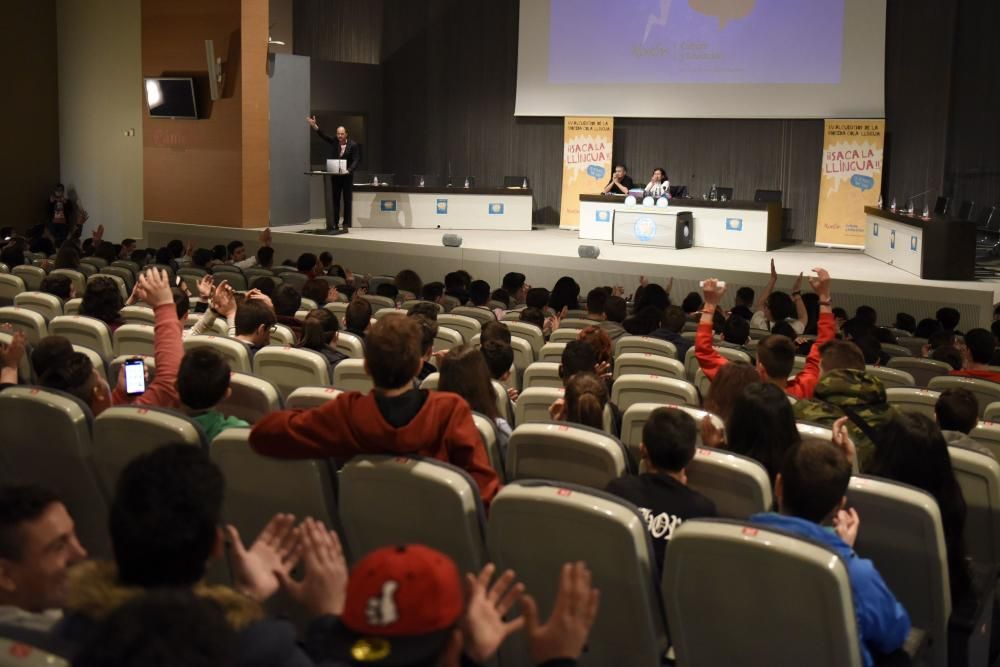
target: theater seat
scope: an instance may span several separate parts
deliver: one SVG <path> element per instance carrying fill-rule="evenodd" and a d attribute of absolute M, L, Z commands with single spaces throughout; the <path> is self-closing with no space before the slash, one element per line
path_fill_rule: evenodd
<path fill-rule="evenodd" d="M 468 317 L 477 321 L 480 325 L 497 321 L 495 314 L 490 310 L 482 308 L 470 306 L 460 306 L 453 308 L 450 312 L 450 316 L 461 316 Z"/>
<path fill-rule="evenodd" d="M 525 370 L 522 383 L 524 389 L 537 387 L 552 388 L 563 388 L 563 381 L 559 374 L 560 364 L 551 362 L 536 362 L 529 365 Z"/>
<path fill-rule="evenodd" d="M 154 327 L 147 324 L 126 324 L 119 327 L 113 335 L 113 347 L 115 356 L 131 355 L 144 356 L 154 356 Z"/>
<path fill-rule="evenodd" d="M 269 345 L 274 346 L 291 346 L 296 344 L 296 337 L 291 328 L 283 324 L 275 324 L 271 332 Z"/>
<path fill-rule="evenodd" d="M 40 314 L 48 322 L 53 318 L 63 314 L 63 305 L 62 300 L 55 296 L 47 293 L 34 291 L 27 291 L 17 294 L 13 299 L 13 304 L 18 307 L 34 311 Z M 0 298 L 3 298 L 2 292 Z"/>
<path fill-rule="evenodd" d="M 49 324 L 49 334 L 54 335 L 62 335 L 72 343 L 81 345 L 93 349 L 105 360 L 109 360 L 114 357 L 114 353 L 110 331 L 106 324 L 100 320 L 91 317 L 79 315 L 64 315 L 53 319 Z"/>
<path fill-rule="evenodd" d="M 913 626 L 925 630 L 928 638 L 927 664 L 942 667 L 948 664 L 948 624 L 952 609 L 949 587 L 949 576 L 942 521 L 938 504 L 932 496 L 917 488 L 869 476 L 855 475 L 851 479 L 847 494 L 848 505 L 856 509 L 863 527 L 858 533 L 855 550 L 871 560 L 892 592 L 909 614 Z"/>
<path fill-rule="evenodd" d="M 716 352 L 730 362 L 738 362 L 750 364 L 752 360 L 748 353 L 740 349 L 725 347 L 715 347 Z M 697 371 L 700 367 L 695 354 L 695 347 L 693 346 L 688 349 L 685 355 L 684 363 L 685 371 L 689 381 L 693 381 Z"/>
<path fill-rule="evenodd" d="M 338 477 L 338 502 L 344 537 L 352 558 L 357 559 L 377 548 L 389 545 L 420 543 L 439 550 L 453 558 L 460 572 L 478 572 L 488 560 L 484 540 L 485 514 L 477 485 L 465 471 L 442 461 L 394 456 L 356 456 L 343 466 Z"/>
<path fill-rule="evenodd" d="M 915 387 L 916 384 L 913 376 L 904 371 L 893 368 L 868 365 L 865 370 L 867 374 L 879 378 L 885 388 Z"/>
<path fill-rule="evenodd" d="M 440 328 L 447 328 L 458 333 L 461 337 L 462 343 L 471 341 L 473 337 L 481 332 L 481 325 L 479 321 L 467 316 L 450 314 L 443 314 L 438 316 L 437 322 Z"/>
<path fill-rule="evenodd" d="M 685 370 L 683 364 L 675 359 L 658 354 L 646 353 L 623 353 L 615 356 L 614 371 L 614 378 L 630 374 L 649 375 L 674 378 L 680 380 L 685 380 Z"/>
<path fill-rule="evenodd" d="M 949 388 L 963 388 L 969 390 L 976 396 L 980 410 L 980 417 L 982 417 L 988 405 L 993 402 L 1000 401 L 1000 384 L 976 378 L 956 376 L 934 377 L 928 384 L 928 388 L 939 392 Z"/>
<path fill-rule="evenodd" d="M 672 359 L 677 359 L 677 353 L 676 346 L 671 342 L 647 336 L 635 336 L 627 335 L 621 337 L 615 342 L 614 349 L 614 355 L 616 358 L 624 354 L 629 354 L 633 353 L 642 354 L 650 354 L 664 356 L 668 357 Z"/>
<path fill-rule="evenodd" d="M 237 340 L 220 336 L 209 335 L 187 336 L 183 342 L 185 352 L 201 347 L 207 347 L 213 349 L 223 356 L 229 364 L 231 372 L 252 373 L 251 361 L 247 345 Z"/>
<path fill-rule="evenodd" d="M 443 326 L 439 325 L 438 330 L 433 343 L 433 349 L 435 352 L 448 350 L 463 345 L 465 342 L 461 334 L 453 329 Z"/>
<path fill-rule="evenodd" d="M 537 361 L 561 363 L 562 354 L 566 346 L 566 343 L 545 343 L 540 349 L 537 357 Z"/>
<path fill-rule="evenodd" d="M 502 323 L 511 331 L 511 336 L 527 340 L 531 346 L 536 357 L 540 352 L 545 343 L 542 331 L 534 325 L 526 322 L 514 321 L 505 321 Z"/>
<path fill-rule="evenodd" d="M 832 429 L 818 425 L 805 422 L 797 422 L 796 425 L 800 437 L 804 438 L 808 437 L 828 441 L 832 441 Z"/>
<path fill-rule="evenodd" d="M 687 469 L 688 486 L 712 500 L 716 505 L 719 516 L 743 520 L 756 513 L 772 510 L 772 489 L 767 473 L 761 464 L 755 460 L 719 449 L 699 447 Z"/>
<path fill-rule="evenodd" d="M 949 446 L 950 461 L 965 501 L 967 510 L 963 533 L 967 556 L 978 562 L 1000 566 L 1000 464 L 991 456 L 965 447 Z"/>
<path fill-rule="evenodd" d="M 564 397 L 566 391 L 561 387 L 536 387 L 526 388 L 520 395 L 514 405 L 515 424 L 520 425 L 530 422 L 551 421 L 549 408 L 555 401 Z"/>
<path fill-rule="evenodd" d="M 75 315 L 79 314 L 80 309 L 82 302 L 82 297 L 76 297 L 65 302 L 64 305 L 63 314 L 68 316 L 71 315 Z"/>
<path fill-rule="evenodd" d="M 657 568 L 645 522 L 632 504 L 602 492 L 575 485 L 537 481 L 523 481 L 506 485 L 492 502 L 487 534 L 490 553 L 499 571 L 513 569 L 538 603 L 540 613 L 545 614 L 554 606 L 562 566 L 568 562 L 585 561 L 591 572 L 593 585 L 601 591 L 600 607 L 579 665 L 602 666 L 606 665 L 659 666 L 667 647 L 666 627 L 657 585 Z M 534 665 L 523 633 L 515 633 L 501 646 L 500 657 L 503 665 Z"/>
<path fill-rule="evenodd" d="M 569 328 L 564 327 L 554 330 L 549 337 L 549 342 L 554 343 L 567 343 L 578 340 L 581 329 Z"/>
<path fill-rule="evenodd" d="M 1000 421 L 1000 401 L 988 404 L 982 417 L 985 421 Z"/>
<path fill-rule="evenodd" d="M 264 378 L 244 373 L 232 372 L 230 378 L 230 395 L 217 404 L 215 409 L 227 416 L 236 417 L 253 424 L 266 415 L 271 412 L 282 409 L 282 398 L 276 386 Z"/>
<path fill-rule="evenodd" d="M 630 405 L 637 403 L 651 403 L 687 405 L 693 407 L 700 407 L 700 401 L 696 388 L 691 384 L 682 380 L 670 378 L 645 375 L 624 375 L 617 378 L 612 385 L 611 401 L 621 410 L 627 410 Z"/>
<path fill-rule="evenodd" d="M 106 363 L 95 350 L 79 345 L 73 345 L 74 351 L 83 354 L 88 357 L 93 367 L 104 380 L 109 381 Z M 108 382 L 113 391 L 116 382 Z M 117 376 L 115 376 L 115 381 L 117 380 Z"/>
<path fill-rule="evenodd" d="M 87 279 L 83 273 L 70 269 L 54 269 L 49 272 L 49 275 L 63 275 L 69 278 L 75 289 L 77 296 L 82 297 L 86 291 Z"/>
<path fill-rule="evenodd" d="M 272 382 L 283 398 L 287 398 L 296 388 L 303 386 L 320 386 L 329 384 L 331 380 L 329 361 L 319 352 L 308 349 L 300 349 L 287 346 L 270 346 L 259 350 L 253 357 L 253 373 Z"/>
<path fill-rule="evenodd" d="M 44 269 L 36 266 L 24 264 L 14 267 L 11 271 L 12 275 L 21 279 L 23 283 L 23 290 L 29 290 L 36 291 L 40 289 L 41 283 L 47 275 Z M 1 284 L 7 280 L 0 280 Z"/>
<path fill-rule="evenodd" d="M 335 399 L 343 393 L 341 390 L 330 387 L 299 387 L 292 392 L 286 400 L 286 407 L 290 409 L 307 409 L 321 406 L 327 402 Z"/>
<path fill-rule="evenodd" d="M 125 287 L 127 292 L 131 293 L 135 283 L 135 275 L 129 268 L 112 265 L 101 269 L 100 274 L 121 278 Z M 197 294 L 197 289 L 195 285 L 195 289 L 192 289 L 192 293 Z"/>
<path fill-rule="evenodd" d="M 553 422 L 547 423 L 532 422 L 518 424 L 510 437 L 505 468 L 509 480 L 528 479 L 546 479 L 577 484 L 603 490 L 610 481 L 622 476 L 629 470 L 628 458 L 624 447 L 618 439 L 602 431 L 585 426 L 566 422 Z"/>
<path fill-rule="evenodd" d="M 394 300 L 390 298 L 376 295 L 374 294 L 365 294 L 362 298 L 369 302 L 373 313 L 386 308 L 395 308 L 396 305 Z"/>
<path fill-rule="evenodd" d="M 99 479 L 108 496 L 112 496 L 118 477 L 127 464 L 138 455 L 150 452 L 165 444 L 180 443 L 205 448 L 208 444 L 203 430 L 189 417 L 167 409 L 144 406 L 116 406 L 105 409 L 93 422 L 94 459 Z"/>
<path fill-rule="evenodd" d="M 73 516 L 80 541 L 95 559 L 112 556 L 107 524 L 109 496 L 99 484 L 92 456 L 92 439 L 91 432 L 93 417 L 89 407 L 75 397 L 62 392 L 29 386 L 14 386 L 0 393 L 0 421 L 3 425 L 3 445 L 0 449 L 0 479 L 7 484 L 37 483 L 59 496 Z"/>
<path fill-rule="evenodd" d="M 110 274 L 106 274 L 94 272 L 87 276 L 87 283 L 88 285 L 96 280 L 107 280 L 113 282 L 117 288 L 120 296 L 122 297 L 123 301 L 128 299 L 129 292 L 123 279 L 118 276 Z M 193 293 L 197 293 L 196 289 Z M 78 292 L 78 294 L 83 294 Z"/>
<path fill-rule="evenodd" d="M 34 371 L 31 365 L 30 356 L 26 352 L 21 358 L 18 364 L 18 374 L 19 382 L 23 384 L 30 384 L 35 380 Z M 6 331 L 0 330 L 0 345 L 10 345 L 13 339 L 13 335 Z"/>
<path fill-rule="evenodd" d="M 156 323 L 155 311 L 147 306 L 133 305 L 124 307 L 120 310 L 122 319 L 127 323 L 132 324 L 142 324 L 152 326 Z"/>
<path fill-rule="evenodd" d="M 408 312 L 417 304 L 430 304 L 437 309 L 438 314 L 444 313 L 444 307 L 439 303 L 428 301 L 421 299 L 410 299 L 405 301 L 401 305 L 402 309 Z"/>
<path fill-rule="evenodd" d="M 0 324 L 10 324 L 14 330 L 23 332 L 29 345 L 33 347 L 43 338 L 50 334 L 44 317 L 34 310 L 13 306 L 0 307 Z"/>
<path fill-rule="evenodd" d="M 1000 423 L 985 421 L 980 421 L 975 428 L 970 431 L 969 437 L 976 441 L 976 443 L 990 451 L 997 460 L 1000 460 Z"/>
<path fill-rule="evenodd" d="M 643 429 L 651 413 L 660 408 L 665 408 L 681 410 L 691 416 L 699 426 L 696 442 L 698 448 L 702 446 L 700 430 L 700 423 L 704 417 L 710 416 L 716 427 L 724 430 L 724 424 L 721 418 L 707 411 L 688 406 L 674 405 L 664 405 L 656 403 L 637 403 L 632 405 L 623 413 L 621 423 L 621 439 L 626 448 L 634 467 L 639 470 L 640 460 L 640 446 L 642 442 Z"/>
<path fill-rule="evenodd" d="M 364 355 L 364 344 L 362 339 L 355 335 L 345 331 L 340 331 L 337 335 L 335 349 L 353 359 L 363 359 Z"/>
<path fill-rule="evenodd" d="M 823 667 L 861 667 L 862 660 L 851 586 L 845 563 L 832 549 L 814 542 L 747 523 L 719 520 L 693 520 L 682 523 L 674 532 L 667 550 L 661 588 L 677 664 L 699 667 L 748 664 Z M 765 613 L 748 613 L 746 600 L 768 600 Z"/>
<path fill-rule="evenodd" d="M 0 637 L 0 667 L 70 667 L 70 662 L 37 646 L 15 639 Z M 19 628 L 20 632 L 28 628 Z M 46 642 L 41 640 L 38 644 L 43 644 Z"/>
<path fill-rule="evenodd" d="M 498 434 L 496 424 L 486 416 L 477 412 L 473 412 L 473 419 L 482 439 L 486 451 L 492 467 L 497 474 L 501 484 L 506 483 L 505 467 L 502 453 L 498 441 Z"/>
<path fill-rule="evenodd" d="M 914 412 L 923 414 L 936 421 L 935 405 L 940 396 L 940 392 L 924 389 L 905 387 L 886 388 L 887 402 L 899 410 L 907 412 Z"/>
<path fill-rule="evenodd" d="M 389 308 L 385 308 L 374 312 L 373 317 L 376 321 L 380 320 L 388 316 L 404 316 L 408 313 L 405 309 Z"/>
<path fill-rule="evenodd" d="M 333 386 L 342 391 L 355 391 L 366 394 L 373 388 L 373 383 L 371 378 L 365 370 L 363 359 L 347 359 L 340 362 L 334 367 L 333 376 Z"/>

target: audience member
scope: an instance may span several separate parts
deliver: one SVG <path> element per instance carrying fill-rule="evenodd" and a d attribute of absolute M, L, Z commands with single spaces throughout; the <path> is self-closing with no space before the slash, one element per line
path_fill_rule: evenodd
<path fill-rule="evenodd" d="M 322 279 L 318 278 L 307 280 L 304 284 L 301 291 L 301 297 L 309 299 L 315 302 L 316 306 L 322 308 L 327 302 L 336 302 L 338 299 L 338 292 L 336 287 L 332 286 Z"/>
<path fill-rule="evenodd" d="M 638 507 L 651 537 L 658 565 L 662 568 L 667 544 L 677 527 L 688 519 L 717 516 L 717 511 L 714 502 L 688 487 L 685 469 L 694 457 L 699 426 L 691 416 L 677 408 L 663 407 L 651 413 L 643 428 L 640 455 L 642 474 L 628 475 L 609 483 L 606 491 L 629 501 Z"/>
<path fill-rule="evenodd" d="M 446 295 L 458 300 L 459 305 L 464 305 L 468 300 L 468 289 L 470 281 L 466 281 L 462 272 L 455 271 L 448 274 L 445 277 L 444 283 Z"/>
<path fill-rule="evenodd" d="M 510 343 L 496 338 L 482 343 L 480 349 L 485 360 L 492 379 L 502 383 L 507 382 L 510 378 L 514 360 L 514 353 Z M 507 395 L 511 395 L 515 390 L 509 389 Z M 513 395 L 510 397 L 516 400 L 517 396 Z"/>
<path fill-rule="evenodd" d="M 559 313 L 565 308 L 569 310 L 574 310 L 579 308 L 579 302 L 580 286 L 571 276 L 563 276 L 555 284 L 550 295 L 548 305 L 554 313 Z"/>
<path fill-rule="evenodd" d="M 509 272 L 502 278 L 502 287 L 508 294 L 514 306 L 524 306 L 527 292 L 531 287 L 527 284 L 525 275 L 517 272 Z"/>
<path fill-rule="evenodd" d="M 60 298 L 64 303 L 76 297 L 75 287 L 72 281 L 68 276 L 61 274 L 48 274 L 41 282 L 39 290 L 45 293 L 51 294 Z"/>
<path fill-rule="evenodd" d="M 65 506 L 56 495 L 37 485 L 0 487 L 0 629 L 4 637 L 28 642 L 49 632 L 62 615 L 61 610 L 67 605 L 69 572 L 72 566 L 86 558 L 87 553 L 78 540 L 74 530 L 74 523 Z"/>
<path fill-rule="evenodd" d="M 423 285 L 420 296 L 423 300 L 437 304 L 441 304 L 444 296 L 444 284 L 440 282 L 431 282 Z"/>
<path fill-rule="evenodd" d="M 502 460 L 506 460 L 507 445 L 512 429 L 506 419 L 507 415 L 501 415 L 498 408 L 497 397 L 493 387 L 491 373 L 483 353 L 470 345 L 463 345 L 451 349 L 442 359 L 438 389 L 445 392 L 451 392 L 465 399 L 471 410 L 487 417 L 495 424 L 497 431 L 497 441 L 502 456 Z M 489 346 L 503 345 L 498 341 L 490 341 Z"/>
<path fill-rule="evenodd" d="M 372 312 L 371 306 L 366 299 L 355 297 L 350 302 L 345 312 L 345 324 L 347 332 L 351 333 L 359 338 L 363 341 L 371 326 Z"/>
<path fill-rule="evenodd" d="M 250 436 L 250 444 L 259 453 L 280 458 L 333 458 L 345 460 L 361 452 L 419 455 L 446 461 L 466 470 L 477 483 L 484 503 L 489 503 L 499 488 L 497 477 L 491 466 L 465 400 L 453 394 L 415 389 L 412 384 L 421 366 L 421 326 L 410 317 L 387 317 L 377 322 L 366 337 L 365 368 L 372 378 L 375 389 L 366 395 L 349 391 L 319 407 L 310 410 L 273 412 L 257 422 Z"/>
<path fill-rule="evenodd" d="M 915 317 L 907 313 L 901 312 L 896 315 L 893 327 L 899 330 L 904 331 L 911 335 L 915 335 L 917 324 Z"/>
<path fill-rule="evenodd" d="M 330 365 L 331 373 L 338 363 L 350 357 L 336 349 L 336 345 L 339 329 L 338 317 L 330 311 L 324 308 L 319 308 L 309 312 L 302 324 L 302 335 L 300 347 L 321 353 Z"/>
<path fill-rule="evenodd" d="M 832 339 L 835 334 L 832 311 L 830 307 L 830 277 L 826 269 L 816 269 L 817 277 L 809 277 L 809 282 L 820 298 L 821 309 L 818 323 L 819 335 L 807 358 L 805 366 L 794 378 L 788 379 L 794 367 L 795 349 L 793 341 L 785 336 L 774 334 L 761 340 L 757 348 L 757 369 L 761 380 L 776 385 L 795 398 L 808 398 L 812 396 L 820 375 L 820 349 L 823 344 Z M 712 347 L 712 330 L 714 314 L 725 292 L 716 279 L 711 279 L 703 281 L 704 307 L 695 340 L 696 356 L 700 367 L 710 381 L 714 380 L 715 374 L 728 361 Z"/>
<path fill-rule="evenodd" d="M 415 271 L 408 269 L 404 269 L 397 273 L 395 280 L 395 286 L 402 292 L 407 292 L 406 298 L 409 299 L 415 298 L 421 294 L 423 285 L 421 278 Z"/>
<path fill-rule="evenodd" d="M 424 301 L 420 301 L 410 306 L 407 314 L 414 316 L 419 315 L 424 317 L 436 323 L 440 310 L 439 308 L 435 303 Z"/>
<path fill-rule="evenodd" d="M 627 302 L 620 296 L 612 295 L 607 297 L 604 307 L 604 311 L 605 319 L 599 322 L 599 326 L 605 331 L 614 343 L 619 339 L 627 334 L 622 324 L 625 320 L 627 316 Z"/>
<path fill-rule="evenodd" d="M 481 280 L 473 280 L 468 289 L 469 303 L 471 306 L 484 309 L 489 310 L 488 306 L 490 299 L 491 289 L 488 282 Z"/>
<path fill-rule="evenodd" d="M 873 654 L 891 654 L 902 646 L 910 631 L 910 620 L 905 610 L 895 598 L 870 560 L 860 558 L 853 550 L 860 522 L 855 509 L 845 510 L 846 494 L 852 471 L 851 463 L 835 445 L 821 440 L 808 439 L 792 447 L 782 464 L 774 486 L 774 493 L 779 513 L 764 513 L 751 516 L 751 522 L 797 535 L 831 548 L 843 558 L 850 582 L 865 667 L 874 665 Z M 825 528 L 832 520 L 835 530 Z"/>
<path fill-rule="evenodd" d="M 922 346 L 922 354 L 926 357 L 931 357 L 933 352 L 941 347 L 947 346 L 956 347 L 958 344 L 958 339 L 953 331 L 948 331 L 938 328 L 928 336 L 926 344 Z"/>
<path fill-rule="evenodd" d="M 329 270 L 333 265 L 333 255 L 328 251 L 322 251 L 318 256 L 318 265 L 317 269 L 318 275 L 328 275 Z"/>
<path fill-rule="evenodd" d="M 580 372 L 574 374 L 565 380 L 565 397 L 557 400 L 550 407 L 550 415 L 556 420 L 579 424 L 600 430 L 604 428 L 604 410 L 609 403 L 607 390 L 604 382 L 592 372 Z"/>
<path fill-rule="evenodd" d="M 595 373 L 598 365 L 596 350 L 583 340 L 575 340 L 567 343 L 562 352 L 559 373 L 565 386 L 573 375 L 580 373 Z"/>
<path fill-rule="evenodd" d="M 751 320 L 751 328 L 770 331 L 775 323 L 787 320 L 797 335 L 801 335 L 804 331 L 808 315 L 801 299 L 800 289 L 802 278 L 802 274 L 796 279 L 791 296 L 781 291 L 774 291 L 778 279 L 773 258 L 771 264 L 771 277 L 760 298 L 756 311 Z M 820 299 L 826 301 L 830 299 Z"/>
<path fill-rule="evenodd" d="M 217 435 L 228 428 L 249 426 L 248 422 L 232 416 L 228 417 L 216 409 L 216 405 L 231 395 L 230 378 L 231 373 L 229 364 L 221 354 L 212 348 L 198 347 L 186 352 L 182 360 L 177 378 L 177 390 L 183 411 L 202 428 L 208 441 L 212 441 Z"/>
<path fill-rule="evenodd" d="M 302 296 L 298 289 L 291 285 L 283 284 L 276 289 L 271 300 L 278 325 L 282 324 L 290 329 L 294 335 L 296 345 L 301 340 L 302 328 L 302 322 L 295 317 L 296 313 L 301 309 Z"/>
<path fill-rule="evenodd" d="M 795 404 L 794 409 L 797 419 L 831 427 L 835 421 L 845 416 L 849 418 L 847 426 L 851 438 L 856 443 L 859 468 L 864 472 L 872 458 L 876 446 L 878 429 L 895 415 L 896 411 L 887 401 L 885 388 L 880 380 L 866 371 L 862 352 L 853 342 L 833 340 L 819 347 L 823 372 L 813 394 L 815 400 L 801 400 Z"/>
<path fill-rule="evenodd" d="M 233 546 L 229 551 L 235 587 L 203 584 L 209 562 L 223 555 L 222 510 L 224 480 L 221 472 L 202 449 L 177 443 L 137 456 L 124 468 L 116 484 L 109 522 L 115 562 L 90 561 L 74 568 L 70 578 L 70 594 L 65 617 L 52 631 L 56 637 L 82 646 L 98 634 L 101 621 L 143 592 L 167 589 L 187 589 L 200 598 L 215 602 L 225 613 L 226 622 L 237 632 L 237 656 L 234 665 L 267 664 L 291 666 L 309 664 L 295 644 L 295 631 L 287 621 L 267 620 L 260 606 L 277 591 L 297 562 L 298 540 L 291 515 L 276 515 L 248 551 L 243 545 L 235 528 L 227 525 L 224 532 Z"/>
<path fill-rule="evenodd" d="M 257 351 L 270 344 L 271 334 L 274 330 L 277 323 L 277 317 L 269 299 L 262 294 L 253 294 L 252 290 L 247 296 L 237 307 L 235 313 L 235 328 L 233 338 L 245 344 L 248 350 L 251 360 Z"/>
<path fill-rule="evenodd" d="M 624 329 L 628 334 L 636 336 L 649 336 L 655 331 L 659 329 L 665 311 L 651 305 L 647 305 L 640 310 L 637 305 L 635 314 L 626 318 L 622 325 Z"/>
<path fill-rule="evenodd" d="M 753 308 L 755 301 L 755 293 L 752 288 L 744 286 L 739 288 L 735 293 L 733 309 L 730 311 L 730 315 L 737 315 L 748 322 L 753 318 Z"/>
<path fill-rule="evenodd" d="M 681 309 L 687 321 L 697 321 L 699 317 L 701 309 L 704 303 L 701 295 L 696 292 L 691 292 L 682 300 Z"/>
<path fill-rule="evenodd" d="M 99 320 L 105 323 L 113 334 L 125 322 L 121 317 L 120 311 L 125 305 L 117 284 L 109 277 L 99 277 L 89 281 L 81 301 L 79 313 Z"/>
<path fill-rule="evenodd" d="M 659 327 L 648 335 L 672 343 L 676 349 L 676 358 L 681 361 L 685 360 L 687 351 L 691 348 L 692 342 L 680 335 L 687 320 L 686 311 L 676 306 L 670 306 L 664 311 Z M 701 308 L 700 298 L 698 308 Z"/>
<path fill-rule="evenodd" d="M 519 321 L 532 324 L 538 328 L 540 332 L 545 328 L 545 317 L 543 311 L 538 308 L 529 306 L 520 311 Z"/>
<path fill-rule="evenodd" d="M 578 339 L 590 345 L 594 351 L 597 365 L 603 369 L 602 373 L 611 371 L 614 359 L 612 345 L 611 341 L 607 334 L 598 326 L 591 325 L 579 332 Z"/>
<path fill-rule="evenodd" d="M 971 592 L 971 576 L 965 559 L 964 530 L 966 515 L 966 503 L 952 467 L 947 443 L 938 427 L 931 418 L 921 413 L 900 412 L 894 415 L 880 430 L 879 439 L 869 466 L 865 468 L 865 473 L 885 478 L 922 489 L 934 497 L 940 510 L 948 559 L 951 594 L 954 608 L 960 606 L 960 601 Z"/>
<path fill-rule="evenodd" d="M 961 315 L 959 311 L 952 307 L 942 307 L 936 311 L 936 319 L 944 330 L 958 333 L 957 328 L 959 324 Z"/>
<path fill-rule="evenodd" d="M 488 342 L 496 340 L 504 343 L 509 346 L 511 344 L 512 336 L 510 329 L 502 323 L 494 321 L 488 321 L 481 324 L 480 344 L 484 345 Z"/>
<path fill-rule="evenodd" d="M 704 409 L 718 416 L 725 422 L 729 420 L 735 402 L 746 386 L 760 381 L 759 375 L 755 367 L 749 364 L 738 361 L 726 364 L 719 368 L 709 387 L 709 391 L 703 402 Z"/>
<path fill-rule="evenodd" d="M 605 306 L 610 295 L 605 289 L 598 287 L 589 291 L 587 296 L 586 305 L 587 312 L 586 319 L 592 320 L 596 322 L 602 322 L 606 320 Z"/>
<path fill-rule="evenodd" d="M 942 391 L 935 405 L 935 414 L 937 423 L 945 439 L 949 446 L 959 446 L 979 451 L 993 456 L 988 449 L 981 446 L 968 435 L 978 424 L 979 407 L 978 402 L 974 394 L 965 388 L 950 388 Z"/>
<path fill-rule="evenodd" d="M 955 345 L 942 345 L 933 350 L 929 356 L 930 359 L 943 362 L 949 365 L 953 371 L 962 371 L 964 363 L 963 351 L 959 350 Z"/>
<path fill-rule="evenodd" d="M 439 328 L 436 319 L 431 319 L 423 315 L 416 314 L 411 312 L 408 316 L 412 318 L 420 325 L 421 335 L 421 341 L 420 345 L 422 354 L 421 359 L 421 367 L 415 378 L 415 383 L 418 385 L 429 376 L 439 370 L 430 361 L 434 353 L 434 343 L 438 334 Z"/>
<path fill-rule="evenodd" d="M 941 330 L 941 325 L 936 319 L 924 318 L 918 323 L 914 332 L 914 336 L 920 338 L 928 339 L 935 333 Z"/>
<path fill-rule="evenodd" d="M 33 349 L 30 356 L 32 368 L 37 378 L 41 379 L 49 369 L 64 363 L 74 352 L 74 348 L 67 338 L 57 335 L 50 335 L 41 339 Z"/>
<path fill-rule="evenodd" d="M 722 338 L 721 345 L 734 346 L 743 349 L 750 341 L 750 327 L 749 322 L 738 314 L 734 313 L 727 318 L 723 327 Z"/>
<path fill-rule="evenodd" d="M 967 377 L 996 382 L 1000 382 L 1000 373 L 990 367 L 996 346 L 996 341 L 991 331 L 980 328 L 974 328 L 965 333 L 964 340 L 964 349 L 962 349 L 963 363 L 963 369 L 950 372 L 951 375 Z"/>
<path fill-rule="evenodd" d="M 525 305 L 529 308 L 536 308 L 540 310 L 545 314 L 550 314 L 554 312 L 550 309 L 548 305 L 550 298 L 550 293 L 548 289 L 540 287 L 534 287 L 527 290 L 525 301 Z"/>

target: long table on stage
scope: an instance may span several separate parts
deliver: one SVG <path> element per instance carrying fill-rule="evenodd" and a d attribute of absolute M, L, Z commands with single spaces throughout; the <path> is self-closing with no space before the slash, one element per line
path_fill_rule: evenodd
<path fill-rule="evenodd" d="M 877 207 L 865 207 L 866 223 L 865 254 L 925 279 L 946 280 L 975 280 L 976 222 L 937 215 L 925 219 L 919 216 L 884 210 Z"/>
<path fill-rule="evenodd" d="M 694 247 L 767 251 L 781 246 L 782 221 L 782 208 L 780 202 L 758 202 L 733 200 L 724 202 L 696 199 L 672 199 L 668 208 L 671 212 L 690 211 L 693 217 Z M 580 216 L 579 239 L 612 241 L 612 222 L 615 210 L 642 208 L 641 206 L 626 206 L 623 196 L 607 195 L 585 195 L 580 195 Z"/>
<path fill-rule="evenodd" d="M 532 227 L 532 189 L 522 188 L 449 187 L 443 188 L 432 187 L 355 185 L 353 189 L 353 204 L 352 219 L 354 227 L 365 228 L 530 231 Z"/>

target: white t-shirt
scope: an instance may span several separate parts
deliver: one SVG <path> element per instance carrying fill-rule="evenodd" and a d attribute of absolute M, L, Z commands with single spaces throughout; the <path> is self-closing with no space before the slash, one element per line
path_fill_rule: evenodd
<path fill-rule="evenodd" d="M 763 310 L 759 310 L 754 313 L 750 323 L 750 328 L 755 329 L 771 331 L 774 323 L 767 321 Z M 789 323 L 797 335 L 802 335 L 805 328 L 805 323 L 797 319 L 789 318 L 785 321 Z"/>
<path fill-rule="evenodd" d="M 654 183 L 650 181 L 645 188 L 645 191 L 652 196 L 657 197 L 667 195 L 669 191 L 669 181 L 663 181 L 659 183 Z"/>

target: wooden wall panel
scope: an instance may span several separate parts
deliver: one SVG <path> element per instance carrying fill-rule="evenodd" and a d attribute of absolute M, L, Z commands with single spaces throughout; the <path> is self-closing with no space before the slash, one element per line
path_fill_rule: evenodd
<path fill-rule="evenodd" d="M 383 0 L 294 0 L 294 54 L 309 56 L 315 59 L 378 65 L 381 51 L 381 38 L 383 15 Z M 411 10 L 407 9 L 406 13 L 420 10 L 415 8 Z M 417 7 L 421 3 L 411 3 Z"/>
<path fill-rule="evenodd" d="M 254 228 L 268 226 L 269 217 L 269 78 L 267 74 L 268 34 L 268 0 L 241 0 L 241 29 L 242 93 L 240 98 L 241 106 L 241 179 L 242 213 L 240 226 Z"/>

